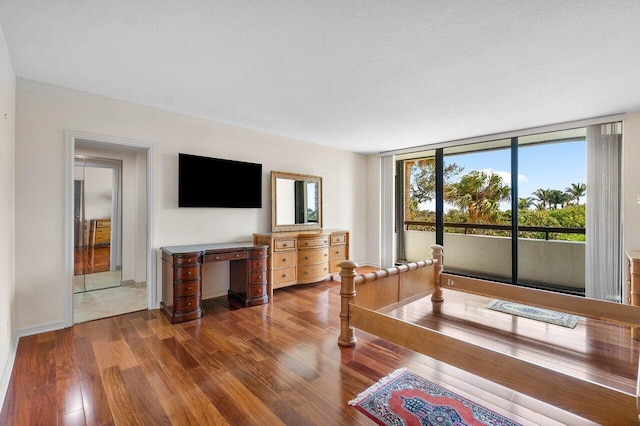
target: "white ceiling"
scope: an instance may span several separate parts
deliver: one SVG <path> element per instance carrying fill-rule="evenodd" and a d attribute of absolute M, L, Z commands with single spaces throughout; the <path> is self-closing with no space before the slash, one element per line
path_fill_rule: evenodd
<path fill-rule="evenodd" d="M 0 0 L 0 20 L 16 76 L 288 137 L 363 153 L 377 152 L 631 111 L 640 111 L 640 0 L 504 0 L 417 1 L 273 0 L 146 0 Z"/>

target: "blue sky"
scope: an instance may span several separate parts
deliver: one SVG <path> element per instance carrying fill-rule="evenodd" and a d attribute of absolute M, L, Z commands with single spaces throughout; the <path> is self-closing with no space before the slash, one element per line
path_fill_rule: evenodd
<path fill-rule="evenodd" d="M 573 183 L 586 183 L 586 142 L 582 141 L 554 143 L 523 146 L 519 151 L 519 198 L 529 197 L 536 189 L 557 189 L 563 191 Z M 469 154 L 445 156 L 445 164 L 456 163 L 464 168 L 463 175 L 473 170 L 490 170 L 500 175 L 509 185 L 511 177 L 509 149 L 488 151 Z"/>

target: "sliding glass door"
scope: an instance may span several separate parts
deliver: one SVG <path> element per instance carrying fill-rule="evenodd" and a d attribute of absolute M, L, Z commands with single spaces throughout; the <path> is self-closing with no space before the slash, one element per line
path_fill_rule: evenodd
<path fill-rule="evenodd" d="M 619 147 L 621 136 L 621 123 L 613 123 L 592 128 L 579 128 L 445 148 L 402 157 L 396 163 L 399 190 L 396 203 L 398 239 L 398 261 L 423 259 L 432 243 L 442 243 L 445 248 L 445 269 L 451 273 L 609 300 L 621 300 L 619 233 L 620 228 L 618 179 Z M 607 258 L 607 265 L 602 265 L 602 257 Z"/>

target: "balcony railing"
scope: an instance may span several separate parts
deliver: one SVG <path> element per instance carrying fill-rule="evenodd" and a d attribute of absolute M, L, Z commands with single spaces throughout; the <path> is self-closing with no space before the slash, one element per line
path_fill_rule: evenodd
<path fill-rule="evenodd" d="M 545 234 L 545 240 L 549 240 L 549 234 L 557 233 L 564 234 L 585 234 L 585 228 L 565 227 L 551 227 L 529 226 L 518 226 L 518 232 L 537 232 Z M 468 234 L 468 230 L 480 229 L 485 230 L 492 230 L 511 231 L 511 225 L 490 224 L 458 223 L 444 222 L 444 228 L 459 228 L 464 229 L 464 235 Z M 405 230 L 412 230 L 411 226 L 432 228 L 435 230 L 436 222 L 420 221 L 404 221 Z M 416 231 L 421 229 L 412 229 Z"/>
<path fill-rule="evenodd" d="M 584 294 L 585 270 L 585 241 L 560 240 L 553 234 L 585 234 L 585 228 L 540 227 L 528 226 L 520 226 L 518 238 L 518 282 L 524 285 L 530 284 L 544 288 L 548 287 L 577 294 Z M 445 257 L 444 267 L 450 271 L 458 271 L 475 276 L 509 280 L 512 274 L 511 268 L 512 244 L 509 225 L 453 223 L 444 223 L 446 229 L 458 229 L 458 232 L 446 232 L 444 236 Z M 404 221 L 405 227 L 403 238 L 403 260 L 412 261 L 424 258 L 425 254 L 430 253 L 430 246 L 436 243 L 435 222 L 423 221 Z M 539 233 L 538 238 L 530 238 L 524 233 Z"/>

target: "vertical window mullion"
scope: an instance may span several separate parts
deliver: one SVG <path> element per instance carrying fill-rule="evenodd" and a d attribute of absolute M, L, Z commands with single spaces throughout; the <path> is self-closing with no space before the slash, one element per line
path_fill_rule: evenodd
<path fill-rule="evenodd" d="M 436 191 L 436 244 L 440 245 L 444 244 L 444 149 L 437 149 L 435 157 Z"/>
<path fill-rule="evenodd" d="M 512 215 L 511 219 L 512 245 L 512 283 L 517 285 L 518 281 L 518 202 L 518 138 L 514 136 L 511 140 L 511 203 Z"/>

